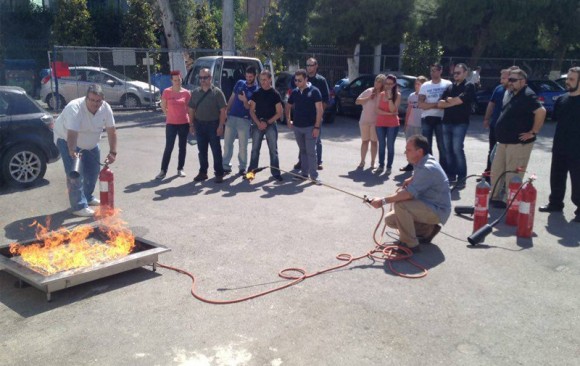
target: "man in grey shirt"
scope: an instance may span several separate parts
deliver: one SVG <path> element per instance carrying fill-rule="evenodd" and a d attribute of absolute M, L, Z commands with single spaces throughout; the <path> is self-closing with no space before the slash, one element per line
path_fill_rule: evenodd
<path fill-rule="evenodd" d="M 383 198 L 375 198 L 370 202 L 373 207 L 378 208 L 389 203 L 393 204 L 393 209 L 385 216 L 385 221 L 388 226 L 398 230 L 400 239 L 397 244 L 407 247 L 415 252 L 419 250 L 419 243 L 430 243 L 433 238 L 441 229 L 440 224 L 445 224 L 451 214 L 451 201 L 449 185 L 447 177 L 441 166 L 432 155 L 428 154 L 429 144 L 426 137 L 419 135 L 413 135 L 407 141 L 405 152 L 408 162 L 412 164 L 414 169 L 413 176 L 404 181 L 402 190 Z"/>

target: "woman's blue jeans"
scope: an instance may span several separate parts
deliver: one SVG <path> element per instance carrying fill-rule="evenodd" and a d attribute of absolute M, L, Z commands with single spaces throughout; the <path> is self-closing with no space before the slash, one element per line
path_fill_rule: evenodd
<path fill-rule="evenodd" d="M 394 149 L 395 141 L 399 130 L 399 126 L 394 127 L 376 127 L 377 134 L 379 145 L 379 166 L 384 168 L 385 162 L 385 150 L 389 151 L 388 152 L 387 159 L 387 169 L 393 168 L 392 167 L 395 151 L 394 153 Z"/>

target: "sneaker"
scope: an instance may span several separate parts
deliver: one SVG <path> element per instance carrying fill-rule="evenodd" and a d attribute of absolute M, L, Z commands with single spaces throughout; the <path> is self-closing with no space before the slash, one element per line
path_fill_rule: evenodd
<path fill-rule="evenodd" d="M 223 171 L 224 176 L 230 174 L 231 174 L 232 171 L 229 169 L 224 169 L 224 173 Z"/>
<path fill-rule="evenodd" d="M 378 166 L 376 170 L 375 171 L 376 173 L 380 173 L 383 172 L 384 168 L 384 166 Z"/>
<path fill-rule="evenodd" d="M 92 209 L 88 207 L 72 212 L 73 215 L 81 217 L 93 217 L 95 213 L 96 212 Z"/>
<path fill-rule="evenodd" d="M 414 253 L 422 252 L 421 251 L 421 249 L 419 245 L 417 245 L 413 247 L 411 247 L 407 244 L 399 240 L 398 240 L 393 243 L 401 247 L 409 249 Z M 408 254 L 404 251 L 400 251 L 401 254 Z"/>
<path fill-rule="evenodd" d="M 390 175 L 392 171 L 391 168 L 387 168 L 385 172 L 386 175 Z"/>
<path fill-rule="evenodd" d="M 323 170 L 323 166 L 322 165 L 318 165 L 317 170 Z"/>
<path fill-rule="evenodd" d="M 302 176 L 294 175 L 292 178 L 292 180 L 297 181 L 302 181 L 308 179 L 308 177 L 306 176 Z"/>
<path fill-rule="evenodd" d="M 563 207 L 555 205 L 551 203 L 546 204 L 548 205 L 541 206 L 539 207 L 539 211 L 542 212 L 561 212 L 563 211 Z"/>
<path fill-rule="evenodd" d="M 222 183 L 223 181 L 223 176 L 217 176 L 216 174 L 215 179 L 215 183 Z"/>
<path fill-rule="evenodd" d="M 193 181 L 198 182 L 200 182 L 208 179 L 208 178 L 207 174 L 200 173 L 195 177 L 194 177 Z"/>
<path fill-rule="evenodd" d="M 440 232 L 441 228 L 441 226 L 439 225 L 435 225 L 432 231 L 428 236 L 419 238 L 418 237 L 420 245 L 421 244 L 427 244 L 431 243 L 434 237 Z"/>
<path fill-rule="evenodd" d="M 100 206 L 100 200 L 96 198 L 93 198 L 89 203 L 88 201 L 88 205 L 91 206 Z"/>
<path fill-rule="evenodd" d="M 297 170 L 301 169 L 301 165 L 299 161 L 298 163 L 297 163 L 292 167 L 296 170 Z"/>
<path fill-rule="evenodd" d="M 320 178 L 316 178 L 312 180 L 314 181 L 314 183 L 319 186 L 321 186 L 323 184 Z"/>
<path fill-rule="evenodd" d="M 284 180 L 282 176 L 280 175 L 275 175 L 277 176 L 273 176 L 273 177 L 276 181 L 281 182 Z"/>
<path fill-rule="evenodd" d="M 184 170 L 178 170 L 177 173 L 178 176 L 181 177 L 186 177 L 186 172 L 185 174 Z"/>
<path fill-rule="evenodd" d="M 155 177 L 155 179 L 160 180 L 165 178 L 166 176 L 166 171 L 162 170 L 161 170 L 159 174 Z"/>

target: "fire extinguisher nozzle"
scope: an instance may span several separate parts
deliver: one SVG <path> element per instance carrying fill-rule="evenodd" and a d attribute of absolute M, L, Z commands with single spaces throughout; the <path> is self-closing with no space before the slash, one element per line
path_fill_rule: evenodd
<path fill-rule="evenodd" d="M 484 240 L 486 236 L 492 232 L 492 226 L 488 224 L 485 224 L 485 225 L 468 237 L 468 242 L 472 245 L 476 245 L 480 243 Z"/>

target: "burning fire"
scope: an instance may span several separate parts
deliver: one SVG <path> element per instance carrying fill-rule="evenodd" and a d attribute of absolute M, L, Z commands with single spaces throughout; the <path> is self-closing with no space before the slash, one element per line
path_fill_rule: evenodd
<path fill-rule="evenodd" d="M 53 274 L 63 271 L 91 266 L 125 256 L 131 252 L 135 244 L 134 236 L 130 230 L 125 227 L 126 223 L 122 221 L 117 213 L 110 216 L 103 216 L 100 225 L 100 229 L 107 237 L 104 241 L 92 240 L 88 237 L 96 228 L 86 225 L 81 225 L 70 230 L 64 227 L 49 232 L 50 220 L 47 219 L 46 227 L 35 221 L 29 226 L 36 226 L 36 236 L 38 243 L 27 245 L 21 245 L 15 242 L 9 246 L 11 254 L 20 256 L 22 260 L 34 270 L 43 274 Z"/>
<path fill-rule="evenodd" d="M 250 181 L 252 181 L 255 177 L 255 173 L 251 171 L 247 173 L 246 172 L 245 178 Z"/>

